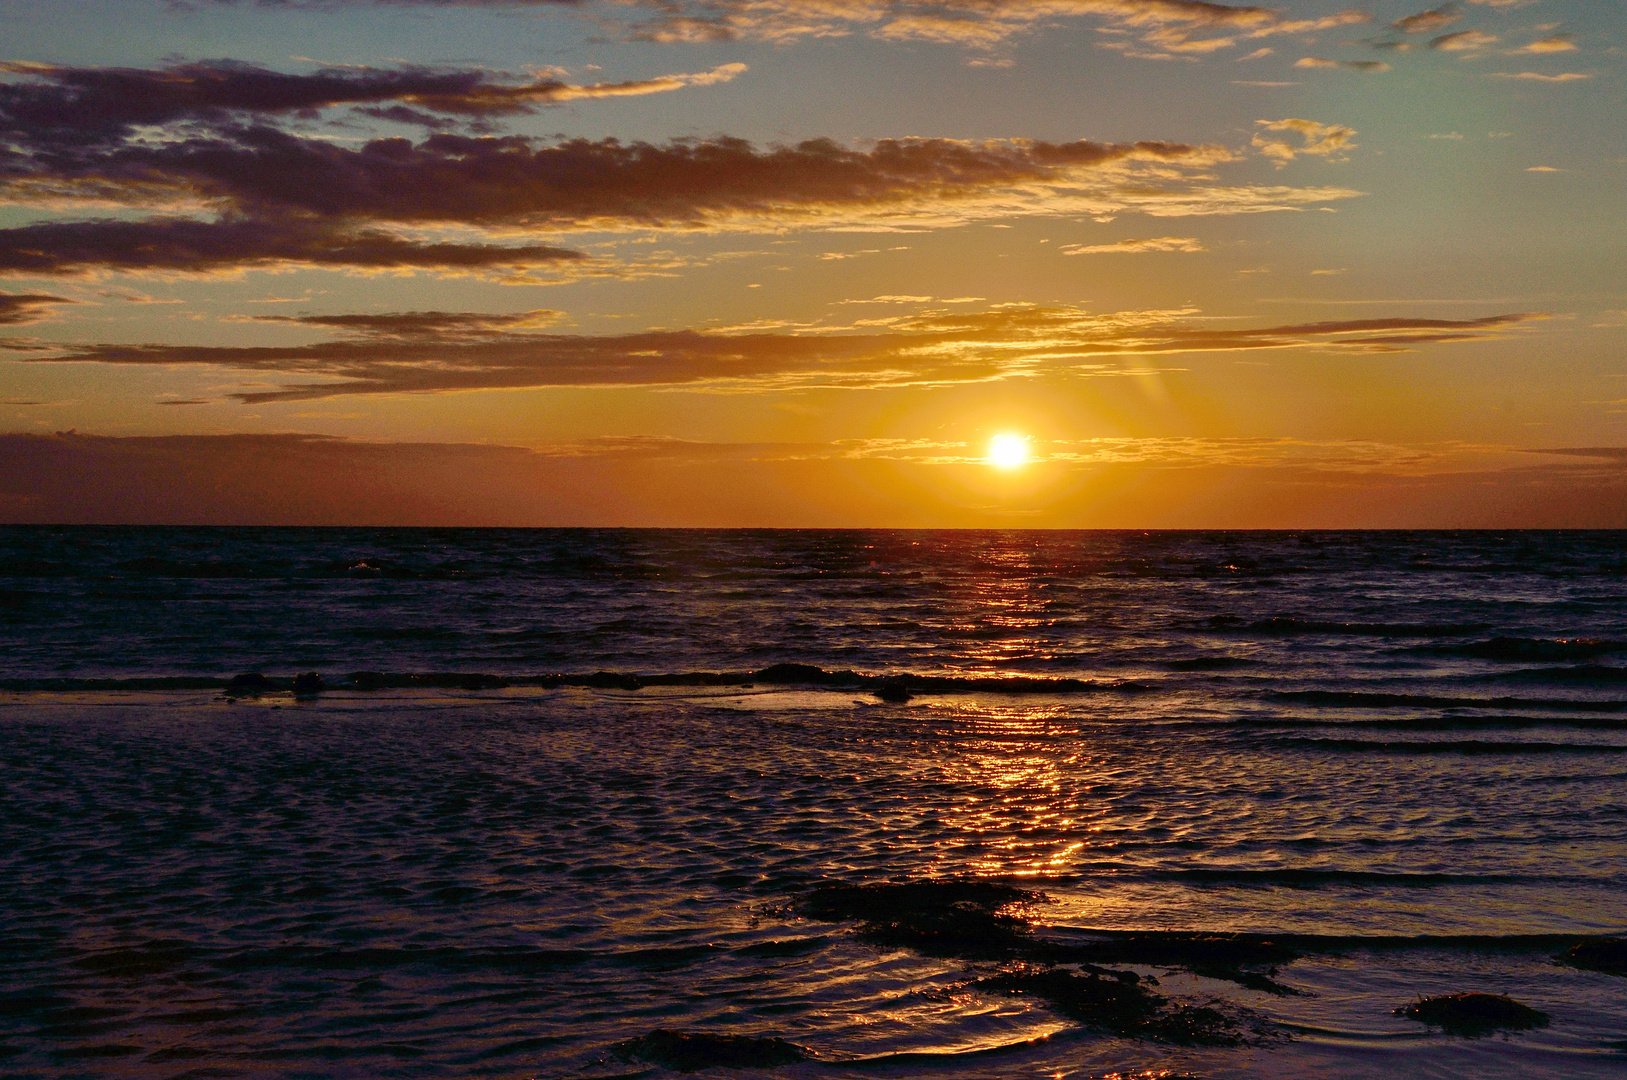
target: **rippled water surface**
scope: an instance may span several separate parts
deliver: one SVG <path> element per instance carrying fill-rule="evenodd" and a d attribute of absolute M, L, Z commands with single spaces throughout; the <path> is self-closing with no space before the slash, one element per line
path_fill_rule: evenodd
<path fill-rule="evenodd" d="M 0 1074 L 27 1076 L 659 1077 L 710 1064 L 709 1075 L 856 1076 L 1618 1076 L 1627 1074 L 1627 980 L 1556 959 L 1627 932 L 1627 536 L 1618 533 L 1260 534 L 74 529 L 0 529 Z M 1538 1027 L 1454 1033 L 1391 1013 L 1424 995 L 1504 993 L 1546 1015 Z M 1174 1038 L 1169 1027 L 1129 1027 L 1044 990 L 1057 982 L 1134 989 L 1162 1017 L 1207 1007 L 1224 1037 Z M 895 923 L 818 904 L 834 885 L 1009 886 L 1011 905 L 995 910 L 882 888 Z"/>

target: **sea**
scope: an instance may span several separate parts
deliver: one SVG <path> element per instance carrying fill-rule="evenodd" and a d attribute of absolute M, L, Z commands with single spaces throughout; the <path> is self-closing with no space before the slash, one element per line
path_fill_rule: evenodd
<path fill-rule="evenodd" d="M 0 527 L 0 1073 L 7 1077 L 534 1077 L 1033 1078 L 1627 1077 L 1627 532 L 1176 532 Z"/>

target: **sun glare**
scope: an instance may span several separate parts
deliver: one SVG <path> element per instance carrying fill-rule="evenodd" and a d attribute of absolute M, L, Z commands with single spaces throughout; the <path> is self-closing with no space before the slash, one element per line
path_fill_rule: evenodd
<path fill-rule="evenodd" d="M 1001 469 L 1015 469 L 1029 462 L 1030 452 L 1028 439 L 1024 436 L 1012 434 L 1001 434 L 993 437 L 989 443 L 988 460 L 991 465 Z"/>

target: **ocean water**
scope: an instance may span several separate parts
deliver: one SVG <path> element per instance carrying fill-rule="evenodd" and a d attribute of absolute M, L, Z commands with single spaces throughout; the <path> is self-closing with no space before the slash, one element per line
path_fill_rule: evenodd
<path fill-rule="evenodd" d="M 712 1077 L 1627 1077 L 1627 583 L 1627 533 L 1172 533 L 0 528 L 0 1073 L 8 1077 Z M 1477 1029 L 1396 1014 L 1421 997 L 1502 994 L 1532 1010 Z"/>

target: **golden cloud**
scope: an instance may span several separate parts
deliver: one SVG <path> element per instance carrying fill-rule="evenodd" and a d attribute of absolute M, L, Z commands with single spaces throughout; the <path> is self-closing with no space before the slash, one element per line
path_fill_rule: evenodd
<path fill-rule="evenodd" d="M 1462 320 L 1397 317 L 1246 328 L 1210 326 L 1193 311 L 1130 311 L 1097 315 L 1078 308 L 1015 304 L 982 311 L 932 310 L 888 320 L 883 333 L 833 326 L 792 333 L 656 331 L 610 336 L 556 334 L 533 329 L 553 313 L 532 311 L 509 316 L 418 311 L 399 315 L 266 317 L 259 321 L 336 329 L 342 337 L 309 345 L 257 346 L 99 345 L 59 348 L 29 361 L 139 365 L 197 365 L 311 379 L 231 395 L 248 404 L 360 395 L 558 386 L 648 386 L 735 393 L 814 388 L 868 389 L 994 381 L 1043 375 L 1094 378 L 1143 374 L 1147 357 L 1220 352 L 1293 349 L 1345 353 L 1398 353 L 1426 345 L 1495 339 L 1544 316 L 1526 313 Z M 1143 366 L 1114 366 L 1124 360 L 1143 360 Z"/>

